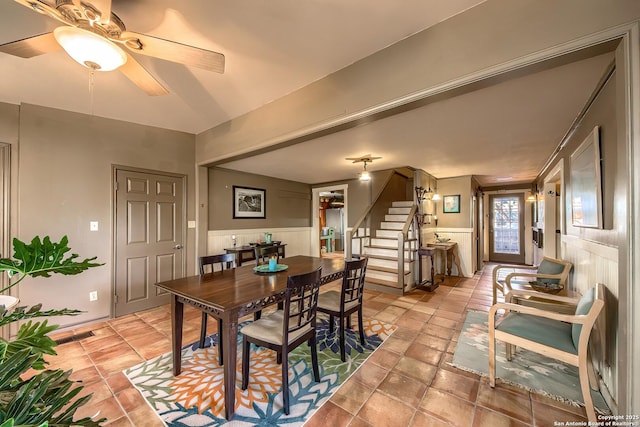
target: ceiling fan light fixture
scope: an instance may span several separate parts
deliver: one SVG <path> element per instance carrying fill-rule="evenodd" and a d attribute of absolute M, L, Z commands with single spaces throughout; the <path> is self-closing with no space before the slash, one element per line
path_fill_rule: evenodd
<path fill-rule="evenodd" d="M 123 50 L 114 43 L 107 39 L 90 31 L 75 27 L 65 26 L 54 29 L 54 36 L 56 40 L 63 48 L 75 61 L 88 68 L 100 71 L 111 71 L 116 69 L 125 64 L 127 60 L 126 55 Z"/>
<path fill-rule="evenodd" d="M 368 171 L 367 172 L 366 169 L 360 173 L 359 178 L 360 181 L 370 181 L 371 179 L 371 177 Z"/>

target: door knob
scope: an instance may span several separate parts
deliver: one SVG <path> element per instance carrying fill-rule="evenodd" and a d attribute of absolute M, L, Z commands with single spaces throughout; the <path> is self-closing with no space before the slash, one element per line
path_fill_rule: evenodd
<path fill-rule="evenodd" d="M 181 249 L 184 247 L 180 244 L 178 244 L 174 246 L 174 249 Z"/>

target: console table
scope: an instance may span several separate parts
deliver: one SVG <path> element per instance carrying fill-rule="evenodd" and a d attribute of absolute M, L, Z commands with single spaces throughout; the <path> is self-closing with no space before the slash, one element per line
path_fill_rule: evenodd
<path fill-rule="evenodd" d="M 243 262 L 255 260 L 255 247 L 263 247 L 278 246 L 278 252 L 280 258 L 285 258 L 285 248 L 286 244 L 279 243 L 275 244 L 270 244 L 246 245 L 229 248 L 224 249 L 226 253 L 232 253 L 236 255 L 236 261 L 237 267 L 241 266 Z"/>
<path fill-rule="evenodd" d="M 443 261 L 444 265 L 443 268 L 442 273 L 451 276 L 451 266 L 455 263 L 458 271 L 458 275 L 461 276 L 462 272 L 457 251 L 457 242 L 447 241 L 449 242 L 438 242 L 428 243 L 425 248 L 442 251 L 444 254 Z"/>

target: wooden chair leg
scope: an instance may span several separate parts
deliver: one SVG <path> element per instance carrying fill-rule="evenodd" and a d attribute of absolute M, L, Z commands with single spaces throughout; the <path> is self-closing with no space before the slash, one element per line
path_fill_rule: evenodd
<path fill-rule="evenodd" d="M 310 338 L 308 342 L 308 344 L 311 350 L 312 367 L 313 369 L 314 378 L 315 382 L 319 382 L 320 380 L 318 361 L 317 352 L 316 340 L 315 336 L 311 338 Z"/>
<path fill-rule="evenodd" d="M 365 340 L 363 322 L 362 306 L 361 305 L 358 311 L 358 321 L 359 331 L 361 343 L 364 347 L 365 343 Z"/>
<path fill-rule="evenodd" d="M 254 312 L 254 321 L 256 321 L 260 319 L 261 317 L 261 311 L 256 311 L 258 312 Z"/>
<path fill-rule="evenodd" d="M 250 342 L 243 335 L 243 344 L 242 367 L 242 382 L 241 386 L 242 390 L 246 390 L 248 385 L 249 370 Z"/>
<path fill-rule="evenodd" d="M 282 354 L 281 352 L 277 352 L 276 358 L 277 364 L 282 364 Z"/>
<path fill-rule="evenodd" d="M 489 361 L 489 381 L 490 387 L 494 388 L 496 380 L 496 351 L 495 334 L 493 329 L 494 325 L 493 319 L 489 319 L 489 353 L 488 357 Z"/>
<path fill-rule="evenodd" d="M 288 375 L 288 354 L 282 354 L 282 385 L 283 401 L 284 411 L 286 415 L 289 415 L 289 398 Z"/>
<path fill-rule="evenodd" d="M 334 317 L 333 315 L 329 315 L 329 332 L 332 333 L 333 333 L 334 329 Z"/>
<path fill-rule="evenodd" d="M 339 339 L 340 349 L 340 353 L 342 362 L 346 362 L 345 337 L 345 323 L 344 319 L 340 318 L 339 320 L 340 324 L 339 329 L 340 338 Z"/>
<path fill-rule="evenodd" d="M 219 366 L 223 366 L 223 347 L 222 332 L 223 324 L 222 319 L 218 319 L 218 358 Z"/>
<path fill-rule="evenodd" d="M 206 312 L 202 312 L 201 321 L 201 327 L 199 344 L 199 348 L 204 348 L 206 338 L 208 315 Z"/>
<path fill-rule="evenodd" d="M 585 407 L 588 419 L 591 424 L 596 425 L 598 420 L 597 419 L 590 390 L 589 379 L 586 357 L 584 359 L 580 357 L 579 364 L 579 376 L 583 398 L 585 403 Z"/>

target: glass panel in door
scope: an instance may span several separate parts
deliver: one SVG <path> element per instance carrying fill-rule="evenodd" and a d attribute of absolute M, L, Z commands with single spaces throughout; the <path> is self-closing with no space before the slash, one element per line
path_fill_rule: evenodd
<path fill-rule="evenodd" d="M 522 194 L 507 194 L 503 195 L 494 195 L 490 196 L 490 243 L 490 261 L 503 262 L 523 264 L 525 259 L 523 242 L 524 234 L 523 213 L 524 199 Z"/>

